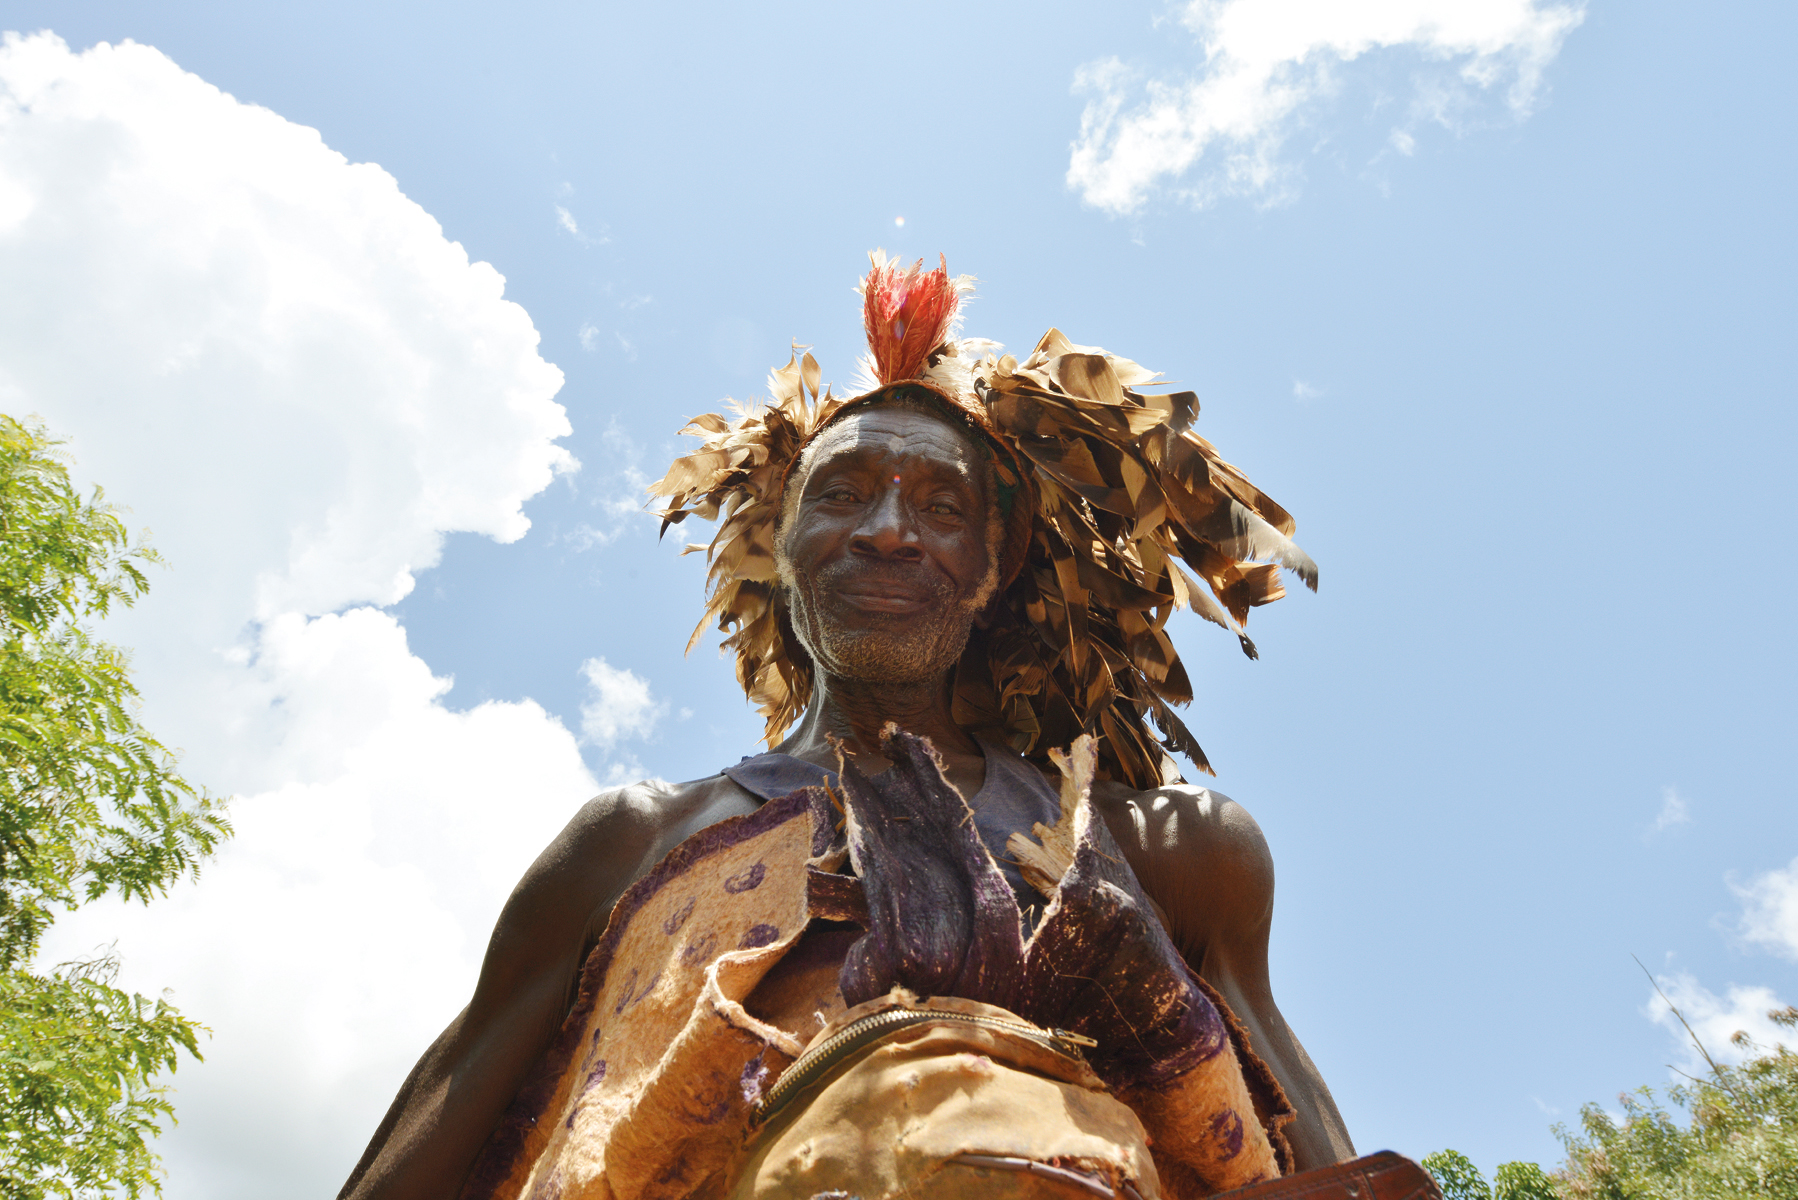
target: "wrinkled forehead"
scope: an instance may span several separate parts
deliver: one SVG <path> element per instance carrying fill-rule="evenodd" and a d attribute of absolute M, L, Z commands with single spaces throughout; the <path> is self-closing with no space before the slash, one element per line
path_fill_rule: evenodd
<path fill-rule="evenodd" d="M 983 484 L 982 457 L 967 433 L 950 420 L 907 406 L 879 406 L 846 414 L 819 433 L 808 452 L 807 482 L 821 466 L 841 462 L 883 462 L 901 469 L 924 469 L 959 475 L 979 489 Z"/>

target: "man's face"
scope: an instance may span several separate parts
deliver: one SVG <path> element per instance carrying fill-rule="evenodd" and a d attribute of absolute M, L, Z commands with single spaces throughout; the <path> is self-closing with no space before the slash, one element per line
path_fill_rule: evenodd
<path fill-rule="evenodd" d="M 788 482 L 801 491 L 781 536 L 781 571 L 796 633 L 821 669 L 841 677 L 870 682 L 919 683 L 945 674 L 960 656 L 974 619 L 997 584 L 997 563 L 989 545 L 988 467 L 965 433 L 943 418 L 905 408 L 879 406 L 843 417 L 818 437 L 806 477 Z"/>

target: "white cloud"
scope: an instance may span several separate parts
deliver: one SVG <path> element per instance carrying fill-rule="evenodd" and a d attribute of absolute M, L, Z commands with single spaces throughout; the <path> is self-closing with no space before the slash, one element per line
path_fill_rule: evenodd
<path fill-rule="evenodd" d="M 667 704 L 653 699 L 648 682 L 629 670 L 614 668 L 603 658 L 591 658 L 582 663 L 581 672 L 589 686 L 589 697 L 581 706 L 582 737 L 585 741 L 609 749 L 625 738 L 649 736 L 668 708 Z"/>
<path fill-rule="evenodd" d="M 615 420 L 609 421 L 602 440 L 605 452 L 597 469 L 589 469 L 583 488 L 597 516 L 595 522 L 583 523 L 560 536 L 579 552 L 610 544 L 633 530 L 646 534 L 656 529 L 655 520 L 646 509 L 647 491 L 652 479 L 642 470 L 642 449 Z"/>
<path fill-rule="evenodd" d="M 213 1028 L 204 1064 L 185 1063 L 174 1078 L 179 1126 L 162 1140 L 174 1198 L 333 1195 L 413 1062 L 471 994 L 488 930 L 511 887 L 529 863 L 599 785 L 584 767 L 573 735 L 534 703 L 489 703 L 459 714 L 439 703 L 449 685 L 407 650 L 403 631 L 388 614 L 360 607 L 339 616 L 278 618 L 265 628 L 254 672 L 294 717 L 279 741 L 267 746 L 285 783 L 233 803 L 237 837 L 198 882 L 151 906 L 107 904 L 84 909 L 58 923 L 52 957 L 68 958 L 115 937 L 124 960 L 123 985 L 153 994 L 171 985 L 175 1002 Z"/>
<path fill-rule="evenodd" d="M 1674 826 L 1689 823 L 1691 819 L 1687 802 L 1671 785 L 1663 789 L 1662 804 L 1647 832 L 1651 835 L 1660 833 Z"/>
<path fill-rule="evenodd" d="M 1321 398 L 1323 394 L 1322 390 L 1303 380 L 1295 380 L 1292 389 L 1294 398 L 1302 401 L 1306 401 Z"/>
<path fill-rule="evenodd" d="M 1693 1041 L 1694 1035 L 1715 1062 L 1740 1063 L 1756 1050 L 1791 1041 L 1791 1032 L 1774 1024 L 1767 1015 L 1788 1005 L 1770 987 L 1730 984 L 1721 997 L 1703 986 L 1687 971 L 1654 978 L 1662 993 L 1651 996 L 1642 1012 L 1670 1033 L 1681 1057 L 1678 1068 L 1687 1074 L 1702 1077 L 1708 1067 Z M 1796 857 L 1788 867 L 1764 872 L 1743 885 L 1729 884 L 1745 907 L 1739 930 L 1745 941 L 1765 947 L 1788 958 L 1798 960 L 1798 861 Z M 1673 811 L 1673 821 L 1685 820 L 1684 806 L 1670 787 L 1666 790 L 1662 817 Z M 1739 1033 L 1745 1033 L 1754 1045 L 1735 1045 L 1731 1040 Z"/>
<path fill-rule="evenodd" d="M 1339 68 L 1375 52 L 1405 51 L 1419 74 L 1409 119 L 1454 124 L 1456 113 L 1477 96 L 1502 88 L 1504 104 L 1515 120 L 1529 114 L 1541 90 L 1543 71 L 1584 15 L 1580 4 L 1530 0 L 1260 0 L 1189 0 L 1181 10 L 1180 24 L 1198 38 L 1203 60 L 1191 75 L 1177 79 L 1146 78 L 1114 57 L 1090 62 L 1076 70 L 1075 89 L 1088 95 L 1066 178 L 1086 202 L 1118 215 L 1138 211 L 1158 186 L 1186 178 L 1177 194 L 1200 205 L 1226 194 L 1276 201 L 1292 194 L 1293 170 L 1279 158 L 1283 144 L 1316 104 L 1337 89 Z M 1412 134 L 1400 129 L 1392 144 L 1403 154 L 1415 148 Z"/>
<path fill-rule="evenodd" d="M 1706 1051 L 1717 1063 L 1738 1063 L 1748 1058 L 1750 1048 L 1734 1045 L 1730 1039 L 1738 1032 L 1744 1032 L 1764 1049 L 1790 1039 L 1790 1034 L 1770 1021 L 1766 1014 L 1786 1006 L 1769 987 L 1757 986 L 1746 987 L 1730 984 L 1722 997 L 1706 989 L 1687 971 L 1655 978 L 1667 997 L 1652 994 L 1642 1012 L 1671 1034 L 1681 1058 L 1678 1067 L 1690 1075 L 1702 1077 L 1707 1068 L 1693 1041 L 1667 1004 L 1671 1000 Z"/>
<path fill-rule="evenodd" d="M 228 97 L 149 48 L 128 43 L 71 55 L 57 38 L 9 36 L 0 52 L 0 177 L 34 199 L 32 213 L 0 239 L 0 322 L 5 325 L 0 404 L 45 411 L 73 441 L 83 471 L 121 498 L 156 494 L 157 539 L 176 570 L 158 590 L 202 606 L 198 622 L 397 602 L 438 558 L 445 531 L 465 530 L 513 541 L 529 528 L 521 503 L 574 461 L 554 441 L 570 430 L 556 394 L 562 375 L 537 355 L 538 336 L 524 310 L 504 299 L 502 276 L 464 251 L 376 165 L 348 163 L 313 131 Z"/>
<path fill-rule="evenodd" d="M 1746 907 L 1740 929 L 1745 941 L 1762 946 L 1794 961 L 1798 961 L 1798 857 L 1788 867 L 1769 871 L 1754 878 L 1745 886 L 1731 886 Z"/>
<path fill-rule="evenodd" d="M 569 209 L 561 205 L 555 205 L 554 210 L 556 214 L 558 226 L 571 235 L 581 245 L 588 246 L 609 244 L 610 238 L 603 231 L 597 237 L 583 232 L 574 216 Z"/>
<path fill-rule="evenodd" d="M 413 1058 L 467 997 L 494 913 L 528 860 L 596 787 L 573 733 L 529 700 L 453 712 L 442 703 L 448 684 L 408 649 L 403 628 L 376 608 L 404 596 L 453 530 L 513 540 L 528 529 L 522 504 L 574 463 L 556 441 L 568 431 L 557 369 L 538 356 L 538 334 L 493 267 L 475 262 L 376 165 L 347 163 L 314 132 L 225 95 L 146 46 L 99 46 L 77 55 L 52 36 L 7 37 L 0 50 L 0 411 L 40 414 L 71 443 L 82 479 L 100 481 L 170 561 L 141 606 L 109 622 L 106 634 L 132 648 L 148 726 L 185 752 L 185 772 L 212 791 L 233 794 L 238 834 L 199 882 L 148 908 L 98 905 L 59 922 L 46 958 L 73 958 L 117 937 L 127 987 L 161 990 L 215 1030 L 204 1064 L 186 1063 L 174 1079 L 181 1124 L 163 1139 L 173 1197 L 328 1196 L 348 1171 Z M 652 714 L 619 701 L 612 719 L 619 741 L 653 725 Z"/>
<path fill-rule="evenodd" d="M 598 337 L 600 332 L 597 327 L 590 323 L 583 323 L 578 330 L 578 337 L 583 350 L 591 353 L 596 350 Z"/>

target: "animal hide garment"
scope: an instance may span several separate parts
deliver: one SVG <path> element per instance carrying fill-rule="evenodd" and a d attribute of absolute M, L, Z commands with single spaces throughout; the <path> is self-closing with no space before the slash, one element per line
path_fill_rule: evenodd
<path fill-rule="evenodd" d="M 1041 1027 L 1073 1031 L 1097 1042 L 1085 1055 L 1101 1079 L 1143 1117 L 1160 1159 L 1171 1158 L 1213 1192 L 1280 1175 L 1268 1133 L 1261 1127 L 1221 1012 L 1193 978 L 1089 797 L 1094 757 L 1091 739 L 1081 738 L 1066 759 L 1062 817 L 1054 831 L 1038 827 L 1045 840 L 1073 850 L 1058 878 L 1047 868 L 1059 856 L 1045 846 L 1026 859 L 1026 873 L 1046 889 L 1049 904 L 1028 943 L 1022 937 L 1022 914 L 959 793 L 945 780 L 931 744 L 888 725 L 881 746 L 894 767 L 874 782 L 846 762 L 841 775 L 851 860 L 867 894 L 868 932 L 850 950 L 840 978 L 845 1002 L 859 1005 L 899 985 L 921 995 L 950 995 L 1002 1007 Z"/>
<path fill-rule="evenodd" d="M 578 998 L 556 1040 L 481 1153 L 462 1193 L 464 1200 L 682 1200 L 731 1194 L 750 1152 L 756 1104 L 787 1068 L 843 1011 L 904 989 L 931 1002 L 992 1006 L 1042 1027 L 1085 1035 L 1095 1104 L 1121 1100 L 1142 1122 L 1154 1169 L 1138 1171 L 1146 1199 L 1188 1200 L 1280 1175 L 1223 1017 L 1184 965 L 1086 794 L 1093 754 L 1086 743 L 1068 761 L 1058 825 L 1013 840 L 1012 851 L 1048 899 L 1034 933 L 1026 938 L 1018 902 L 959 794 L 945 781 L 930 743 L 890 729 L 882 745 L 894 768 L 873 781 L 845 764 L 836 789 L 806 787 L 690 837 L 623 895 L 582 973 Z M 856 1109 L 871 1123 L 893 1116 L 872 1092 Z M 885 1059 L 869 1059 L 861 1079 L 876 1078 Z M 1017 1146 L 995 1147 L 989 1157 L 1017 1156 Z M 961 1127 L 937 1120 L 933 1138 Z M 837 834 L 840 803 L 847 844 Z M 840 874 L 846 855 L 857 874 Z"/>
<path fill-rule="evenodd" d="M 464 1200 L 663 1200 L 716 1195 L 743 1142 L 762 1080 L 775 1076 L 804 1049 L 792 1034 L 750 1014 L 743 1002 L 802 936 L 809 921 L 807 871 L 833 871 L 843 858 L 833 843 L 836 814 L 823 788 L 806 788 L 764 805 L 754 813 L 712 825 L 681 844 L 617 901 L 605 932 L 583 967 L 578 998 L 559 1034 L 479 1155 L 461 1194 Z"/>

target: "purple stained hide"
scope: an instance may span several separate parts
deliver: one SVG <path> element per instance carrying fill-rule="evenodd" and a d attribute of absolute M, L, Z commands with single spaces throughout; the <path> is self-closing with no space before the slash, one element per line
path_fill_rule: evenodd
<path fill-rule="evenodd" d="M 759 1102 L 770 1072 L 765 1062 L 766 1048 L 746 1064 L 742 1070 L 739 1083 L 740 1091 L 745 1104 L 753 1106 Z"/>
<path fill-rule="evenodd" d="M 1021 939 L 1018 904 L 981 838 L 967 804 L 945 779 L 929 742 L 889 728 L 882 745 L 894 768 L 871 781 L 846 763 L 842 774 L 851 858 L 865 894 L 867 932 L 851 947 L 839 978 L 845 1001 L 852 1006 L 883 995 L 898 983 L 924 996 L 949 995 L 996 1004 L 1042 1026 L 1077 1031 L 1099 1042 L 1086 1056 L 1111 1086 L 1162 1085 L 1224 1050 L 1229 1038 L 1220 1013 L 1195 984 L 1103 820 L 1094 815 L 1082 832 L 1074 858 L 1027 948 Z M 832 916 L 848 915 L 852 900 L 835 881 L 812 879 L 813 895 L 833 907 Z"/>
<path fill-rule="evenodd" d="M 1233 1158 L 1240 1153 L 1244 1138 L 1244 1121 L 1241 1115 L 1233 1111 L 1224 1111 L 1214 1116 L 1211 1123 L 1211 1132 L 1216 1142 L 1223 1149 L 1225 1158 Z"/>
<path fill-rule="evenodd" d="M 930 742 L 887 727 L 881 747 L 894 766 L 873 782 L 847 762 L 839 776 L 846 807 L 850 856 L 866 896 L 868 931 L 850 948 L 839 979 L 846 1004 L 853 1006 L 886 994 L 900 984 L 923 996 L 950 995 L 1010 1007 L 1023 964 L 1019 908 L 1011 890 L 979 836 L 966 802 L 944 778 Z"/>
<path fill-rule="evenodd" d="M 697 903 L 697 897 L 689 897 L 685 904 L 675 913 L 664 921 L 662 928 L 665 935 L 671 936 L 677 932 L 690 917 Z"/>
<path fill-rule="evenodd" d="M 724 890 L 731 894 L 739 894 L 759 887 L 765 876 L 766 869 L 765 863 L 758 861 L 743 873 L 726 879 L 723 884 Z"/>
<path fill-rule="evenodd" d="M 1095 812 L 1081 833 L 1074 857 L 1028 947 L 1017 1011 L 1039 1024 L 1072 1030 L 1097 1039 L 1100 1047 L 1088 1055 L 1096 1071 L 1113 1087 L 1164 1084 L 1224 1050 L 1229 1036 L 1218 1010 L 1195 984 L 1105 823 Z"/>

